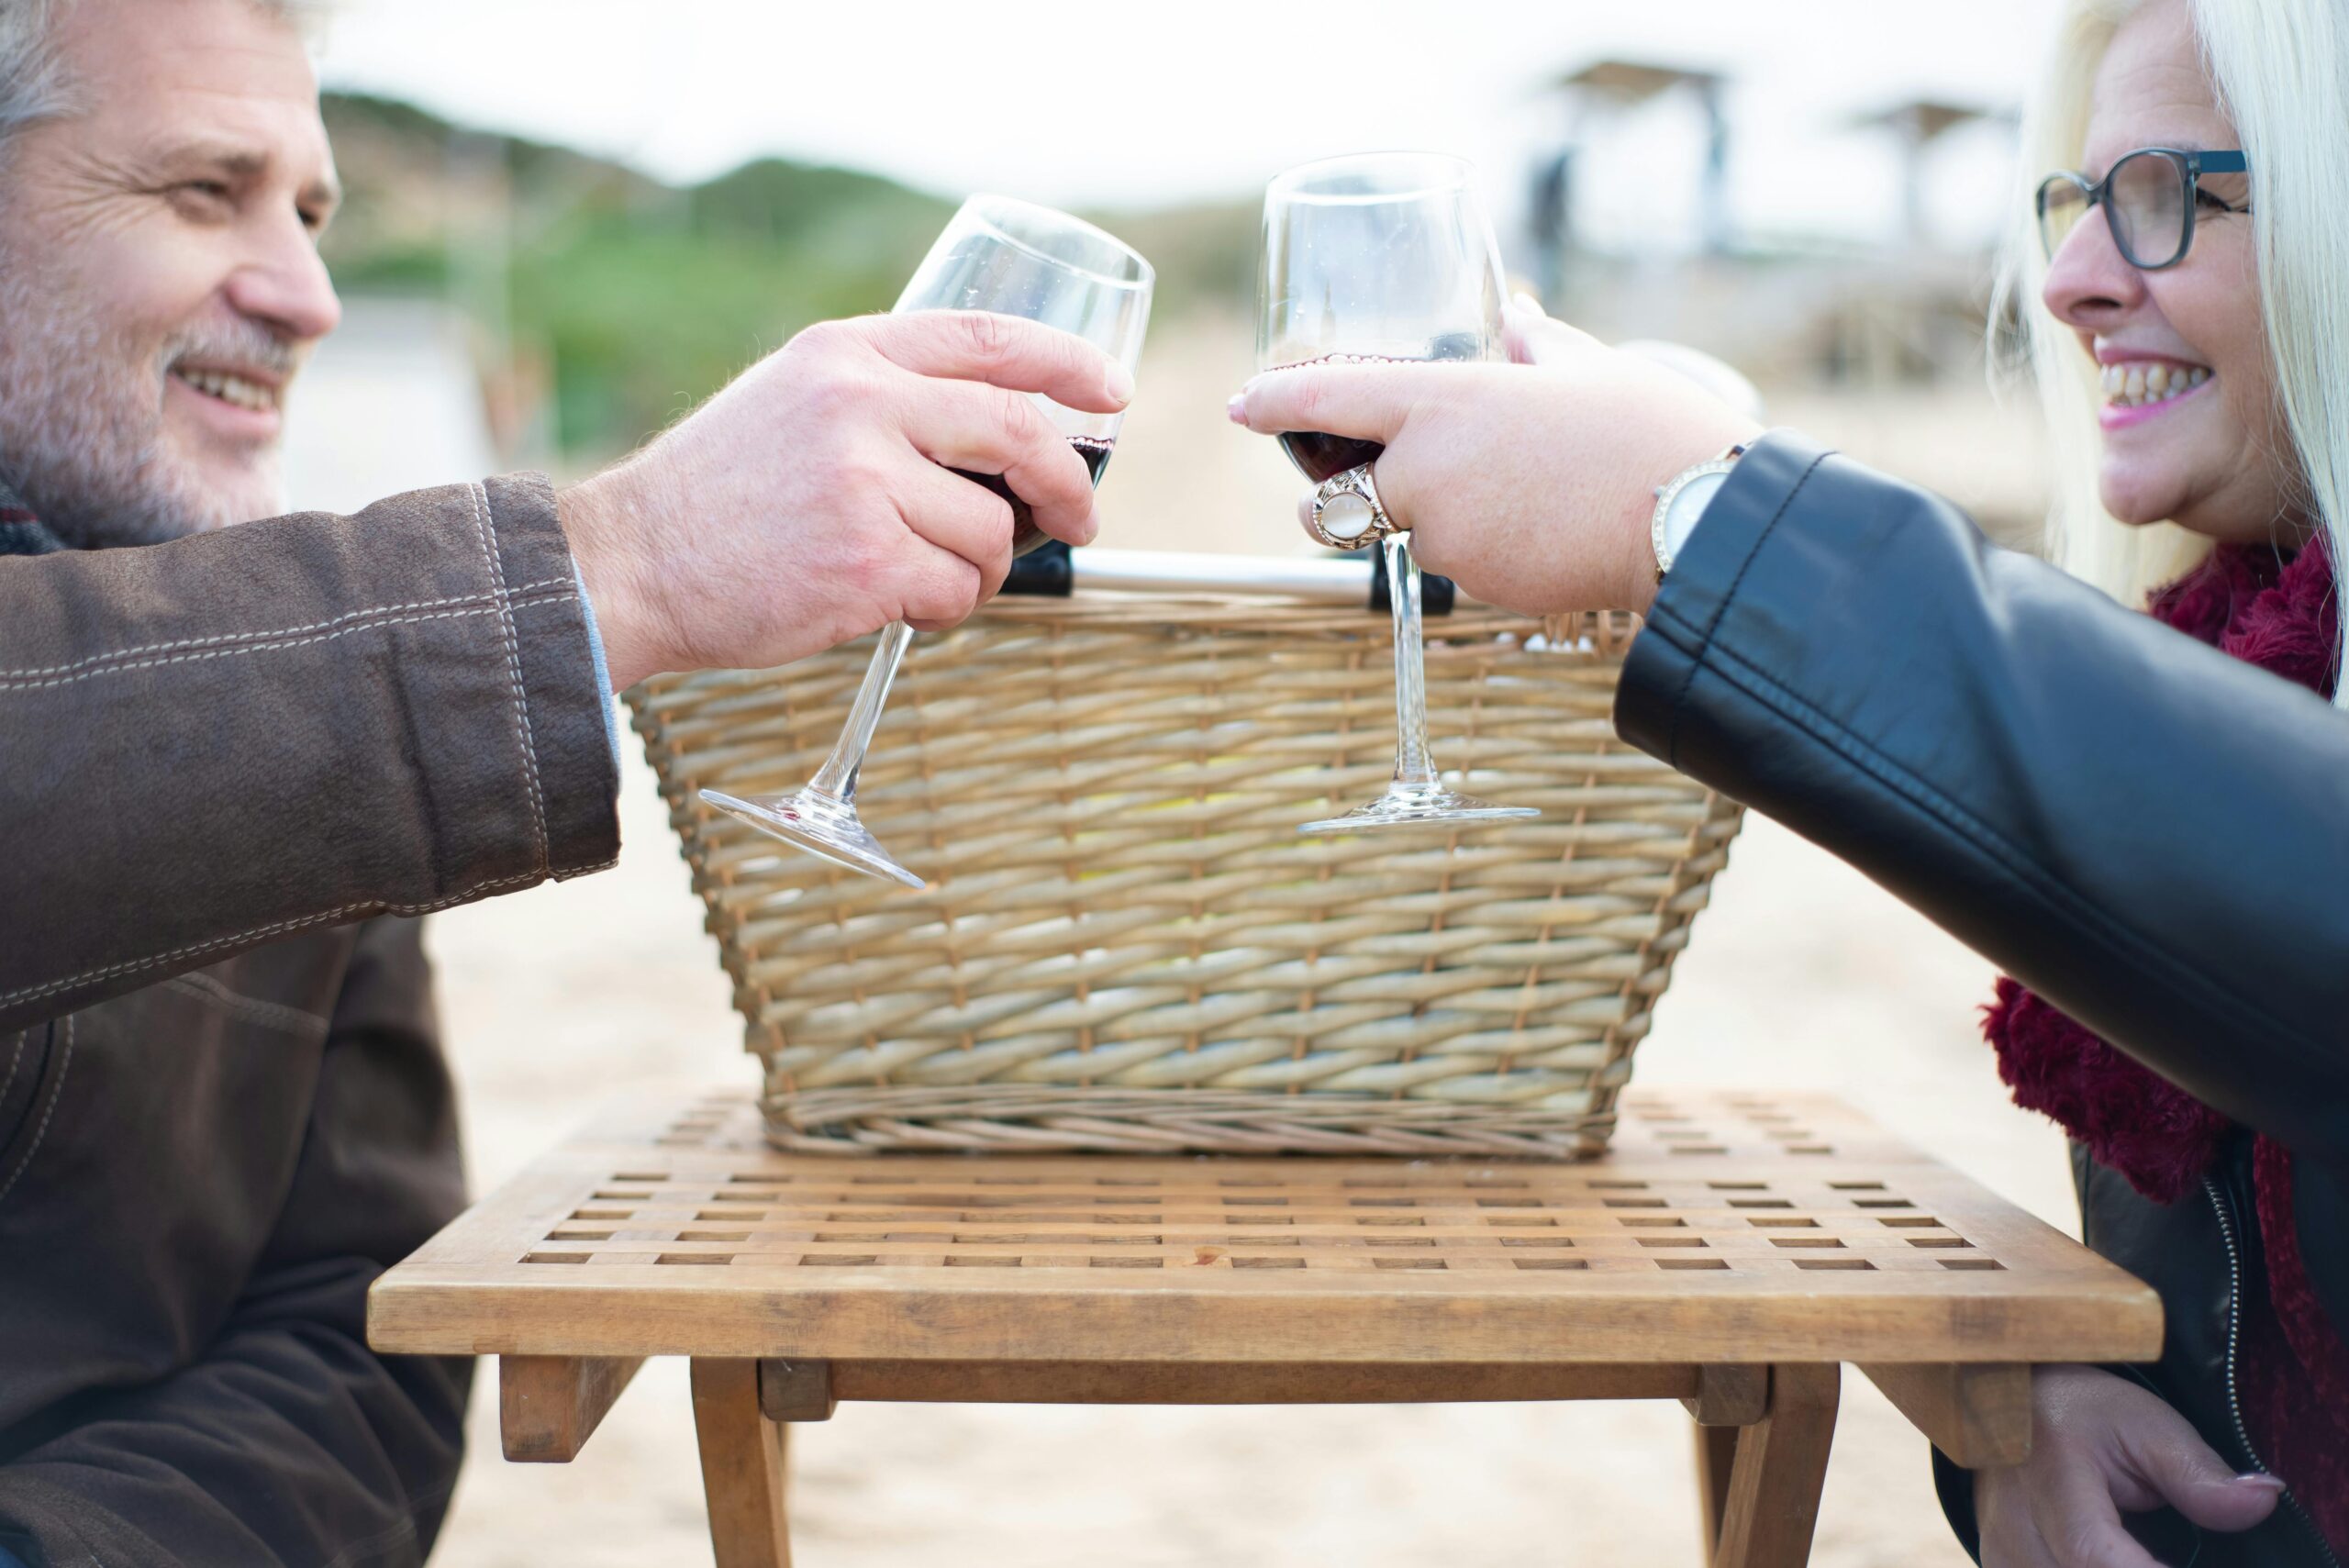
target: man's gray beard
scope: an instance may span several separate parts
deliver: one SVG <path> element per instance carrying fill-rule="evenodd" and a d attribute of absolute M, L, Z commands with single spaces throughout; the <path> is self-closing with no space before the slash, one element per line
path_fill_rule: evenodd
<path fill-rule="evenodd" d="M 63 544 L 83 550 L 151 544 L 281 512 L 276 453 L 269 453 L 250 482 L 229 494 L 207 487 L 171 459 L 163 446 L 163 369 L 188 349 L 180 338 L 156 350 L 145 350 L 103 319 L 104 302 L 91 299 L 12 244 L 0 243 L 0 474 Z M 226 333 L 228 346 L 263 364 L 286 355 L 284 346 L 255 327 Z M 224 334 L 203 330 L 195 335 L 209 343 Z"/>

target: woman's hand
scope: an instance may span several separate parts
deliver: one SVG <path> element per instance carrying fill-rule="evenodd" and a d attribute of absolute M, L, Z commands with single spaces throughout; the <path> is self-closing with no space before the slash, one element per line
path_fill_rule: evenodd
<path fill-rule="evenodd" d="M 1759 434 L 1760 425 L 1660 363 L 1606 348 L 1575 329 L 1519 309 L 1509 315 L 1513 352 L 1540 365 L 1474 363 L 1328 364 L 1273 372 L 1257 377 L 1231 402 L 1231 418 L 1255 431 L 1319 430 L 1385 442 L 1373 472 L 1386 511 L 1413 532 L 1414 555 L 1426 569 L 1452 577 L 1473 597 L 1530 615 L 1606 608 L 1644 609 L 1654 593 L 1654 559 L 1648 534 L 1655 489 L 1688 467 Z"/>
<path fill-rule="evenodd" d="M 1975 1496 L 1984 1568 L 2160 1568 L 2155 1559 L 2126 1534 L 2120 1515 L 2169 1506 L 2203 1529 L 2229 1532 L 2250 1529 L 2272 1513 L 2284 1486 L 2271 1476 L 2234 1474 L 2179 1413 L 2144 1387 L 2119 1376 L 2083 1365 L 2039 1368 L 2032 1381 L 2034 1437 L 2032 1457 L 2020 1466 L 1976 1473 Z"/>

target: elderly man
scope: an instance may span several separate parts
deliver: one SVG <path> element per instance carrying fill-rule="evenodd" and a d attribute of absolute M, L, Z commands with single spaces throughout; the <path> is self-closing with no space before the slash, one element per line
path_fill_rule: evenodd
<path fill-rule="evenodd" d="M 533 475 L 417 492 L 358 513 L 244 522 L 276 511 L 275 446 L 297 373 L 339 311 L 315 248 L 338 192 L 292 0 L 0 0 L 0 1562 L 341 1567 L 419 1562 L 440 1522 L 456 1473 L 468 1366 L 375 1357 L 362 1331 L 368 1283 L 457 1211 L 462 1195 L 450 1095 L 413 915 L 609 864 L 618 848 L 609 692 L 654 671 L 784 662 L 898 617 L 951 625 L 998 585 L 1008 562 L 1008 506 L 940 465 L 1006 474 L 1048 530 L 1081 543 L 1094 528 L 1086 473 L 1023 395 L 1108 412 L 1131 393 L 1123 372 L 1074 339 L 1022 323 L 951 313 L 829 325 L 802 335 L 630 462 L 560 496 Z"/>

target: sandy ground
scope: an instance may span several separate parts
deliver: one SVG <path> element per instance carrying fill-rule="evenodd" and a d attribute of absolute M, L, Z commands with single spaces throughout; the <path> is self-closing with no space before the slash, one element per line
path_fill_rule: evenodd
<path fill-rule="evenodd" d="M 796 1542 L 812 1568 L 1077 1564 L 1353 1565 L 1696 1562 L 1689 1427 L 1675 1406 L 1623 1405 L 1186 1410 L 855 1406 L 805 1433 L 796 1459 Z M 2007 1106 L 1973 1020 L 1988 984 L 1987 967 L 1848 870 L 1767 822 L 1749 826 L 1638 1061 L 1642 1083 L 1826 1086 L 2059 1226 L 2073 1227 L 2062 1145 L 2051 1129 Z M 757 1080 L 648 772 L 632 762 L 621 806 L 627 848 L 616 873 L 461 909 L 433 922 L 451 1048 L 464 1084 L 476 1184 L 495 1184 L 607 1098 L 680 1078 L 751 1085 Z M 650 1365 L 573 1466 L 508 1466 L 497 1457 L 495 1398 L 485 1381 L 474 1402 L 475 1451 L 436 1562 L 443 1568 L 635 1567 L 709 1562 L 683 1364 Z M 1244 333 L 1201 333 L 1155 356 L 1104 493 L 1108 543 L 1252 551 L 1296 550 L 1293 477 L 1269 444 L 1227 428 L 1220 395 L 1247 373 Z M 1814 1561 L 1825 1568 L 1954 1568 L 1963 1562 L 1932 1503 L 1922 1440 L 1856 1377 L 1846 1395 Z M 1880 403 L 1839 431 L 1833 406 L 1805 408 L 1805 426 L 1864 452 L 1887 421 Z"/>

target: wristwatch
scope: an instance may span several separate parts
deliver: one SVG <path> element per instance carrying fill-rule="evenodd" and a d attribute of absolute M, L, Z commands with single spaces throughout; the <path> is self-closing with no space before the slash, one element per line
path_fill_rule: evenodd
<path fill-rule="evenodd" d="M 1733 444 L 1717 457 L 1690 467 L 1653 492 L 1657 498 L 1652 519 L 1651 537 L 1655 560 L 1656 580 L 1661 584 L 1696 528 L 1697 523 L 1747 448 L 1744 443 Z"/>

